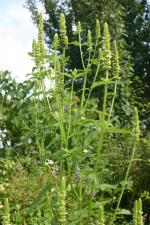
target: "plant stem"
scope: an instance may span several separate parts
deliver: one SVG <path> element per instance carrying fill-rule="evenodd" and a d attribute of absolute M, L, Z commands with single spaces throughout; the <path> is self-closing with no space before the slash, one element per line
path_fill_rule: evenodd
<path fill-rule="evenodd" d="M 95 48 L 94 49 L 94 53 L 92 59 L 94 59 L 96 54 L 96 50 L 98 43 L 98 38 L 96 38 Z"/>
<path fill-rule="evenodd" d="M 66 136 L 64 127 L 63 116 L 63 111 L 62 98 L 61 98 L 63 92 L 64 94 L 64 87 L 62 83 L 63 83 L 65 82 L 61 80 L 63 80 L 64 80 L 64 72 L 63 74 L 61 73 L 62 74 L 57 74 L 56 65 L 57 61 L 56 48 L 54 51 L 54 68 L 55 78 L 56 88 L 57 86 L 57 91 L 55 95 L 58 109 L 59 119 L 58 117 L 60 129 L 61 135 L 61 147 L 66 147 Z M 61 89 L 61 97 L 60 94 L 58 88 L 59 89 Z M 62 88 L 60 87 L 61 85 L 62 87 Z M 60 76 L 62 75 L 63 77 Z M 61 83 L 59 82 L 61 81 Z"/>
<path fill-rule="evenodd" d="M 86 102 L 83 109 L 82 114 L 83 114 L 86 108 L 92 92 L 92 87 L 95 82 L 99 71 L 100 65 L 101 60 L 99 60 L 99 61 L 95 75 L 90 89 Z"/>
<path fill-rule="evenodd" d="M 70 103 L 69 113 L 69 117 L 68 128 L 67 141 L 67 146 L 68 148 L 69 134 L 70 136 L 71 125 L 71 121 L 72 107 L 73 101 L 72 103 L 73 99 L 73 95 L 74 83 L 74 79 L 73 77 L 71 88 L 70 99 L 71 105 Z"/>
<path fill-rule="evenodd" d="M 46 90 L 45 92 L 46 88 L 44 82 L 43 83 L 42 87 L 44 98 L 45 98 L 50 112 L 52 116 L 56 121 L 57 119 L 54 114 L 51 107 L 48 97 L 46 94 Z"/>
<path fill-rule="evenodd" d="M 85 93 L 87 81 L 87 77 L 88 73 L 86 71 L 85 75 L 84 80 L 82 93 L 81 102 L 81 112 L 82 114 L 83 103 L 84 105 Z M 90 57 L 91 55 L 89 50 L 89 55 L 87 67 L 88 69 L 90 66 Z"/>
<path fill-rule="evenodd" d="M 116 78 L 115 85 L 113 94 L 113 98 L 111 103 L 110 110 L 108 118 L 109 121 L 112 114 L 112 111 L 114 106 L 115 98 L 116 98 L 117 88 L 118 81 Z"/>
<path fill-rule="evenodd" d="M 113 225 L 114 221 L 115 221 L 117 212 L 119 208 L 123 195 L 125 189 L 126 183 L 128 178 L 132 163 L 134 159 L 134 157 L 137 147 L 137 140 L 135 140 L 131 156 L 130 160 L 126 173 L 123 186 L 122 190 L 120 194 L 116 208 L 111 221 L 110 224 L 111 225 Z"/>
<path fill-rule="evenodd" d="M 64 95 L 64 74 L 65 68 L 65 64 L 63 61 L 62 75 L 62 85 L 61 83 L 62 87 L 62 91 L 61 100 L 62 111 L 64 114 L 64 107 L 63 103 Z M 65 48 L 63 48 L 63 56 L 62 56 L 64 60 L 65 58 L 65 51 L 66 53 Z"/>
<path fill-rule="evenodd" d="M 103 107 L 103 119 L 105 122 L 106 108 L 107 100 L 108 90 L 108 86 L 109 85 L 105 84 L 104 89 L 104 94 Z M 106 81 L 108 78 L 108 70 L 106 70 Z"/>
<path fill-rule="evenodd" d="M 81 35 L 79 33 L 79 46 L 81 59 L 82 63 L 83 69 L 85 69 L 85 65 L 84 62 L 82 49 L 81 42 Z"/>

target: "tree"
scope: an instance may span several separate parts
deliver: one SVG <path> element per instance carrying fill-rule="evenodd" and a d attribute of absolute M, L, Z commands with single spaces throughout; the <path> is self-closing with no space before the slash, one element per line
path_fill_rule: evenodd
<path fill-rule="evenodd" d="M 133 61 L 135 74 L 142 78 L 143 82 L 144 82 L 145 94 L 146 94 L 149 100 L 150 97 L 148 92 L 148 88 L 150 79 L 150 38 L 148 34 L 150 33 L 150 6 L 149 6 L 147 1 L 145 0 L 138 1 L 134 0 L 132 1 L 128 0 L 123 1 L 125 0 L 121 1 L 121 3 L 127 12 L 125 19 L 125 26 L 127 33 L 126 40 L 131 52 L 132 57 Z"/>
<path fill-rule="evenodd" d="M 0 156 L 16 155 L 20 153 L 25 153 L 28 148 L 29 145 L 27 135 L 25 135 L 26 128 L 25 127 L 24 121 L 30 121 L 31 119 L 30 115 L 31 114 L 27 113 L 27 109 L 30 104 L 30 92 L 34 84 L 30 81 L 25 81 L 22 83 L 17 83 L 13 78 L 12 80 L 10 73 L 7 71 L 3 71 L 5 72 L 0 71 L 0 131 L 1 129 L 0 136 L 0 145 L 1 151 Z"/>
<path fill-rule="evenodd" d="M 145 113 L 143 116 L 143 120 L 147 120 L 147 128 L 150 129 L 149 107 L 150 97 L 150 43 L 150 35 L 149 37 L 150 29 L 150 5 L 149 5 L 147 0 L 136 1 L 136 0 L 131 1 L 129 0 L 122 0 L 121 3 L 123 6 L 126 12 L 128 12 L 124 20 L 125 27 L 127 32 L 127 37 L 126 35 L 125 39 L 128 45 L 128 49 L 129 49 L 131 53 L 134 72 L 136 77 L 140 78 L 142 82 L 143 90 L 144 91 L 140 93 L 143 103 L 144 101 L 146 106 Z M 133 86 L 136 88 L 136 85 Z"/>

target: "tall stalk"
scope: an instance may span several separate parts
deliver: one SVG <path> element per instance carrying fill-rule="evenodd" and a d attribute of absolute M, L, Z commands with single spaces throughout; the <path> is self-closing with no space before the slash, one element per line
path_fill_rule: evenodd
<path fill-rule="evenodd" d="M 110 116 L 111 117 L 114 106 L 115 98 L 116 98 L 117 88 L 118 83 L 119 71 L 119 63 L 118 54 L 117 45 L 115 41 L 114 40 L 113 47 L 113 77 L 115 80 L 115 84 L 114 89 L 113 96 L 111 104 L 109 113 L 108 120 L 110 120 Z"/>
<path fill-rule="evenodd" d="M 79 42 L 80 55 L 82 63 L 83 69 L 85 69 L 85 65 L 83 57 L 82 47 L 81 38 L 81 34 L 82 30 L 80 20 L 77 25 L 77 29 Z"/>
<path fill-rule="evenodd" d="M 137 146 L 139 141 L 140 131 L 139 124 L 139 120 L 137 108 L 135 108 L 134 111 L 134 127 L 133 131 L 134 137 L 133 135 L 134 141 L 134 143 L 131 156 L 127 170 L 125 175 L 124 182 L 120 195 L 118 201 L 116 208 L 111 220 L 110 225 L 113 225 L 116 219 L 116 217 L 121 201 L 125 190 L 126 184 L 128 179 L 132 164 L 134 159 L 135 153 L 137 149 Z"/>
<path fill-rule="evenodd" d="M 98 65 L 97 66 L 96 73 L 95 73 L 93 81 L 88 94 L 84 107 L 82 111 L 82 113 L 83 115 L 85 111 L 88 103 L 91 96 L 92 91 L 93 89 L 92 88 L 94 84 L 96 81 L 97 77 L 100 67 L 102 58 L 101 49 L 99 51 Z"/>

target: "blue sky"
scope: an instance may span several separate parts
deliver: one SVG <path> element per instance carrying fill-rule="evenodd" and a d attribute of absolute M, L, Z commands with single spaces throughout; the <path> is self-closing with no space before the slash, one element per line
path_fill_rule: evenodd
<path fill-rule="evenodd" d="M 18 0 L 1 0 L 0 9 L 0 65 L 0 70 L 9 70 L 14 78 L 15 76 L 17 80 L 22 81 L 25 79 L 25 75 L 31 71 L 33 64 L 33 63 L 30 58 L 27 54 L 31 49 L 32 43 L 33 38 L 35 38 L 37 34 L 37 28 L 33 25 L 30 17 L 30 13 L 23 6 L 24 1 Z"/>

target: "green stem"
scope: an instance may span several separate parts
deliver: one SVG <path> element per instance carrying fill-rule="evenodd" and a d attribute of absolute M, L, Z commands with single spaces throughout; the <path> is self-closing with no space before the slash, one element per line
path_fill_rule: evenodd
<path fill-rule="evenodd" d="M 86 108 L 92 92 L 92 87 L 95 82 L 99 71 L 100 65 L 101 60 L 99 60 L 99 61 L 95 75 L 90 89 L 86 102 L 83 109 L 82 114 L 84 114 Z"/>
<path fill-rule="evenodd" d="M 109 121 L 112 114 L 113 109 L 116 96 L 117 91 L 117 87 L 118 81 L 116 78 L 115 85 L 113 94 L 113 98 L 111 103 L 110 110 L 108 118 Z"/>
<path fill-rule="evenodd" d="M 79 33 L 79 46 L 81 59 L 82 63 L 83 69 L 85 69 L 85 66 L 83 56 L 81 42 L 81 37 Z"/>
<path fill-rule="evenodd" d="M 106 108 L 107 100 L 108 90 L 108 86 L 109 85 L 105 84 L 104 89 L 104 94 L 103 107 L 103 119 L 105 122 Z M 108 78 L 108 69 L 106 72 L 106 81 Z"/>
<path fill-rule="evenodd" d="M 64 74 L 65 68 L 65 64 L 63 61 L 62 75 L 62 85 L 61 83 L 62 87 L 62 92 L 61 101 L 62 111 L 64 114 L 64 107 L 63 103 L 64 95 Z M 65 57 L 65 52 L 66 52 L 64 47 L 63 50 L 63 60 Z"/>
<path fill-rule="evenodd" d="M 81 112 L 82 114 L 83 103 L 84 105 L 85 93 L 86 85 L 87 81 L 87 77 L 88 73 L 86 72 L 84 79 L 83 87 L 81 101 Z M 90 55 L 91 55 L 89 50 L 89 55 L 87 67 L 88 69 L 90 65 Z"/>
<path fill-rule="evenodd" d="M 96 38 L 95 48 L 94 49 L 94 53 L 92 59 L 94 59 L 96 54 L 96 50 L 98 43 L 98 38 Z"/>
<path fill-rule="evenodd" d="M 100 153 L 101 153 L 104 140 L 104 136 L 105 132 L 103 121 L 102 123 L 101 132 L 100 131 L 100 136 L 98 144 L 97 153 L 95 167 L 95 174 L 97 172 L 100 161 Z"/>
<path fill-rule="evenodd" d="M 43 86 L 42 89 L 43 87 L 43 92 L 44 98 L 45 98 L 50 112 L 52 116 L 56 121 L 57 119 L 54 114 L 51 107 L 48 96 L 46 94 L 46 90 L 45 92 L 46 88 L 44 83 L 43 82 Z M 51 78 L 49 77 L 48 77 L 49 79 Z"/>
<path fill-rule="evenodd" d="M 97 148 L 97 158 L 95 168 L 95 172 L 97 171 L 100 159 L 100 154 L 103 144 L 104 137 L 105 131 L 105 120 L 106 108 L 107 100 L 108 90 L 108 86 L 106 83 L 104 89 L 104 95 L 103 106 L 102 119 L 100 114 L 100 117 L 99 115 L 101 122 L 101 129 L 99 143 L 99 148 Z M 106 79 L 108 79 L 108 69 L 106 72 Z"/>
<path fill-rule="evenodd" d="M 132 152 L 130 160 L 126 173 L 123 186 L 122 190 L 120 194 L 116 208 L 111 221 L 110 224 L 110 225 L 114 225 L 113 224 L 116 218 L 117 212 L 118 210 L 123 196 L 125 188 L 128 178 L 132 163 L 134 159 L 135 151 L 136 153 L 137 144 L 137 140 L 135 140 L 135 141 Z"/>
<path fill-rule="evenodd" d="M 38 127 L 38 114 L 39 100 L 39 95 L 38 93 L 38 97 L 33 100 L 35 100 L 34 105 L 34 112 L 33 116 L 34 114 L 35 124 L 35 129 L 36 143 L 37 146 L 40 154 L 41 156 L 41 151 L 40 142 L 38 137 L 39 133 L 38 135 L 38 129 L 37 131 Z M 35 96 L 37 93 L 37 87 L 35 88 L 34 86 L 34 90 Z M 38 89 L 39 87 L 39 80 L 37 81 L 38 83 Z M 39 72 L 40 74 L 40 71 Z"/>
<path fill-rule="evenodd" d="M 54 216 L 53 210 L 51 206 L 52 206 L 51 197 L 48 195 L 50 195 L 48 191 L 45 193 L 47 193 L 47 197 L 50 210 L 50 215 L 51 213 L 50 218 L 53 218 Z"/>
<path fill-rule="evenodd" d="M 82 196 L 83 192 L 82 191 L 83 187 L 82 182 L 82 173 L 80 174 L 79 187 L 79 200 L 80 198 L 79 205 L 81 211 L 82 209 Z M 79 224 L 82 225 L 83 225 L 83 223 L 82 214 L 80 220 Z"/>
<path fill-rule="evenodd" d="M 43 80 L 42 86 L 42 90 L 45 101 L 45 107 L 47 102 L 47 104 L 49 109 L 52 116 L 55 120 L 57 120 L 54 114 L 53 114 L 51 106 L 47 95 L 46 94 L 46 90 L 45 92 L 46 88 Z M 46 107 L 45 108 L 46 110 Z"/>
<path fill-rule="evenodd" d="M 59 115 L 58 117 L 60 129 L 61 135 L 61 147 L 66 147 L 66 136 L 64 127 L 63 116 L 63 110 L 62 99 L 60 95 L 60 93 L 58 93 L 58 89 L 55 95 L 58 109 L 58 113 Z M 63 79 L 64 79 L 64 71 L 63 74 L 61 74 L 63 77 L 63 78 L 61 77 L 60 76 L 60 74 L 57 74 L 56 65 L 57 61 L 56 48 L 54 51 L 54 67 L 55 81 L 57 89 L 60 88 L 61 88 L 61 96 L 64 91 L 64 87 L 62 83 L 65 81 L 62 82 Z M 61 84 L 59 84 L 60 79 L 61 79 Z"/>
<path fill-rule="evenodd" d="M 69 117 L 68 128 L 67 141 L 67 146 L 68 148 L 68 143 L 70 134 L 71 126 L 71 121 L 72 109 L 72 105 L 73 101 L 72 103 L 73 99 L 73 95 L 74 83 L 74 78 L 73 78 L 71 87 L 70 100 L 71 102 L 69 110 Z"/>

